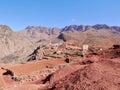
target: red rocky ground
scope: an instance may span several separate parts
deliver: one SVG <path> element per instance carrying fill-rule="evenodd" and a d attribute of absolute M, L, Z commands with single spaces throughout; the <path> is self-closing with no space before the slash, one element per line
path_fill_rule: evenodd
<path fill-rule="evenodd" d="M 100 61 L 89 64 L 81 65 L 81 63 L 80 63 L 66 67 L 56 72 L 51 78 L 50 82 L 50 86 L 51 86 L 49 90 L 120 90 L 120 59 L 117 59 L 113 60 L 100 60 Z"/>
<path fill-rule="evenodd" d="M 45 72 L 47 71 L 42 71 L 40 72 L 41 69 L 46 68 L 47 65 L 50 65 L 47 67 L 51 68 L 51 66 L 54 67 L 56 65 L 65 63 L 64 58 L 57 59 L 51 60 L 40 61 L 27 63 L 22 65 L 23 64 L 11 66 L 10 65 L 6 66 L 3 64 L 0 65 L 3 67 L 4 67 L 8 68 L 12 70 L 19 76 L 19 75 L 23 75 L 23 79 L 23 82 L 19 83 L 10 79 L 10 77 L 2 75 L 3 71 L 1 69 L 0 72 L 1 73 L 0 80 L 1 81 L 0 84 L 2 86 L 7 86 L 1 89 L 6 90 L 120 90 L 120 58 L 119 49 L 107 49 L 109 50 L 104 50 L 100 52 L 89 53 L 82 61 L 76 62 L 72 64 L 72 63 L 64 67 L 59 68 L 59 70 L 55 71 L 52 73 L 49 72 L 51 71 Z M 39 77 L 42 73 L 43 75 L 47 74 L 46 77 L 43 78 Z M 31 75 L 36 77 L 38 78 L 33 79 L 32 77 L 33 81 L 28 80 L 31 79 Z M 39 73 L 37 72 L 37 73 L 33 71 L 38 71 L 39 71 Z M 30 74 L 29 73 L 33 72 L 34 73 Z M 25 76 L 24 75 L 28 75 L 27 77 Z"/>

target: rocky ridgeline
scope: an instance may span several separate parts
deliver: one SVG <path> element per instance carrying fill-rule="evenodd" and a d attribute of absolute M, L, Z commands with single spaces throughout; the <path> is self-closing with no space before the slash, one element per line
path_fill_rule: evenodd
<path fill-rule="evenodd" d="M 118 26 L 109 26 L 105 24 L 97 24 L 92 26 L 88 25 L 84 26 L 86 25 L 72 25 L 64 27 L 61 31 L 62 32 L 72 32 L 77 31 L 82 32 L 86 31 L 90 29 L 99 30 L 105 29 L 112 30 L 112 29 L 118 31 L 120 31 L 120 27 Z"/>

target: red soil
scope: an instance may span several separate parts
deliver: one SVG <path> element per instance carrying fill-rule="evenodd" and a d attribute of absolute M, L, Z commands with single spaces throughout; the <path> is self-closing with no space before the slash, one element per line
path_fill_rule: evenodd
<path fill-rule="evenodd" d="M 54 59 L 50 60 L 44 60 L 32 62 L 27 63 L 23 64 L 0 64 L 0 66 L 10 70 L 13 71 L 16 76 L 29 74 L 30 73 L 40 70 L 46 68 L 47 64 L 48 65 L 52 67 L 59 64 L 65 63 L 64 59 Z M 17 83 L 10 79 L 12 78 L 9 76 L 2 75 L 5 71 L 1 69 L 0 70 L 0 87 L 1 87 L 9 85 L 10 85 L 15 83 Z"/>
<path fill-rule="evenodd" d="M 80 68 L 81 64 L 73 65 L 71 67 L 69 66 L 62 69 L 58 71 L 51 77 L 50 84 L 51 89 L 49 90 L 120 90 L 120 59 L 115 59 L 117 60 L 103 60 L 90 64 L 88 64 L 82 67 L 81 66 Z M 77 68 L 73 69 L 74 67 L 78 66 Z"/>
<path fill-rule="evenodd" d="M 12 80 L 10 76 L 3 76 L 4 70 L 1 70 L 0 68 L 0 87 L 5 86 L 4 89 L 5 90 L 120 90 L 120 56 L 119 52 L 120 50 L 110 50 L 112 49 L 104 51 L 101 53 L 97 53 L 97 55 L 93 55 L 89 54 L 87 58 L 84 58 L 84 60 L 77 63 L 75 63 L 71 65 L 69 65 L 60 69 L 54 73 L 49 77 L 47 77 L 44 79 L 45 83 L 43 84 L 40 78 L 33 82 L 27 81 L 29 82 L 19 83 L 17 82 Z M 59 64 L 61 64 L 65 63 L 64 58 L 55 58 L 57 59 L 48 60 L 44 60 L 26 63 L 24 64 L 10 64 L 6 65 L 4 64 L 0 64 L 0 66 L 11 70 L 15 73 L 16 76 L 26 75 L 33 72 L 41 70 L 46 68 L 46 66 L 50 66 L 53 67 Z M 71 59 L 77 60 L 79 58 L 73 57 Z M 112 59 L 110 59 L 111 57 L 112 55 Z M 35 74 L 34 72 L 33 74 Z"/>

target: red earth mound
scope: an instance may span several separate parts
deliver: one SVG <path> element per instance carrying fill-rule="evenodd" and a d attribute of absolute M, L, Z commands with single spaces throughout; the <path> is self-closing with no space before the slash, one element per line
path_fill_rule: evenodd
<path fill-rule="evenodd" d="M 63 68 L 55 73 L 54 74 L 51 78 L 50 81 L 50 89 L 48 90 L 120 90 L 120 63 L 119 59 L 115 59 L 117 60 L 103 60 L 93 63 L 89 64 L 81 65 L 81 63 L 73 65 L 66 67 Z"/>

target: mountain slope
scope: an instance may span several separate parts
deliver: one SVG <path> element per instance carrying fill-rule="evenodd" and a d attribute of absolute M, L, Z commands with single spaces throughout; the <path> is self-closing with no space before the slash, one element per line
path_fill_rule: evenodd
<path fill-rule="evenodd" d="M 111 47 L 114 44 L 120 44 L 120 27 L 114 26 L 110 26 L 98 24 L 93 26 L 73 25 L 67 26 L 61 30 L 62 29 L 56 28 L 49 28 L 38 26 L 30 26 L 23 30 L 19 32 L 13 32 L 8 26 L 4 25 L 0 25 L 0 51 L 1 49 L 0 56 L 0 61 L 3 62 L 11 62 L 16 61 L 27 60 L 28 56 L 33 52 L 36 47 L 36 45 L 38 46 L 42 44 L 48 45 L 49 42 L 50 44 L 50 40 L 53 43 L 61 42 L 61 40 L 68 42 L 71 42 L 82 46 L 83 44 L 87 44 L 90 46 L 100 47 L 107 48 Z"/>
<path fill-rule="evenodd" d="M 29 26 L 23 30 L 19 32 L 20 34 L 27 38 L 34 43 L 39 43 L 43 41 L 44 43 L 44 41 L 48 41 L 49 39 L 53 39 L 57 37 L 58 36 L 61 29 L 57 28 L 50 28 L 39 26 Z"/>
<path fill-rule="evenodd" d="M 4 25 L 0 25 L 0 51 L 1 49 L 0 56 L 0 61 L 3 62 L 7 62 L 5 63 L 19 60 L 21 60 L 29 55 L 34 48 L 34 45 L 27 39 L 21 36 L 17 33 L 12 31 L 8 26 Z"/>
<path fill-rule="evenodd" d="M 62 41 L 66 41 L 79 44 L 81 45 L 83 44 L 87 44 L 91 46 L 104 47 L 110 47 L 114 44 L 120 44 L 120 33 L 118 29 L 118 27 L 116 30 L 114 26 L 114 28 L 106 25 L 96 24 L 98 25 L 90 26 L 85 26 L 81 25 L 79 26 L 75 25 L 67 26 L 66 27 L 62 29 L 61 33 L 58 37 L 58 38 L 64 40 Z"/>

